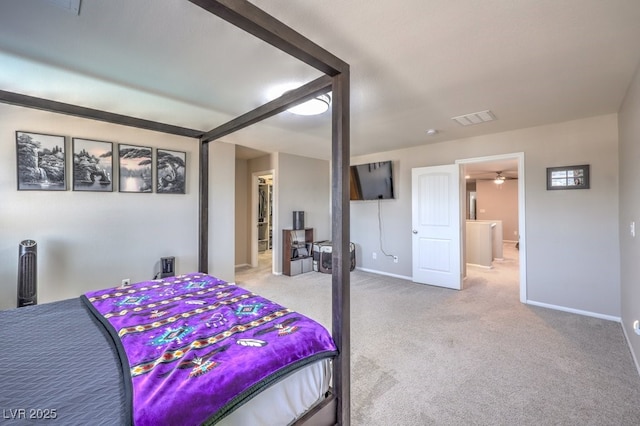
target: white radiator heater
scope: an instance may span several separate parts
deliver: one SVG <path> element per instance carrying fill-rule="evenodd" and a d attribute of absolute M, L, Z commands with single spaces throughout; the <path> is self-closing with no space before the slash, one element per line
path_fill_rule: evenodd
<path fill-rule="evenodd" d="M 18 276 L 17 303 L 18 307 L 33 305 L 37 305 L 37 245 L 35 241 L 31 240 L 25 240 L 20 243 L 19 248 Z"/>

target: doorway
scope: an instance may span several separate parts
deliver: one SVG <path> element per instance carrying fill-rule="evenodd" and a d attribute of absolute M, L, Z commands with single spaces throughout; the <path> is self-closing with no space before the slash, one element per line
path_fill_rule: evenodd
<path fill-rule="evenodd" d="M 251 208 L 252 213 L 251 216 L 251 266 L 272 270 L 274 261 L 273 250 L 275 246 L 274 237 L 275 224 L 276 220 L 275 209 L 275 180 L 273 170 L 252 173 Z"/>
<path fill-rule="evenodd" d="M 415 168 L 412 171 L 412 276 L 414 282 L 439 286 L 457 290 L 462 290 L 464 271 L 462 248 L 463 236 L 461 232 L 462 215 L 460 191 L 461 166 L 456 164 Z"/>
<path fill-rule="evenodd" d="M 501 155 L 473 158 L 456 161 L 456 164 L 462 164 L 466 181 L 475 180 L 483 185 L 494 185 L 498 189 L 502 184 L 497 182 L 502 179 L 507 184 L 501 188 L 512 187 L 517 197 L 517 217 L 513 220 L 517 223 L 510 224 L 502 239 L 509 242 L 504 254 L 510 256 L 517 256 L 519 284 L 519 298 L 522 303 L 526 303 L 527 298 L 526 277 L 526 243 L 525 232 L 526 226 L 525 207 L 525 192 L 524 153 L 514 153 Z M 485 217 L 486 205 L 484 206 L 476 187 L 474 192 L 468 184 L 462 183 L 461 188 L 461 199 L 465 200 L 467 215 L 470 219 L 471 195 L 473 191 L 473 212 L 475 221 L 483 218 L 490 219 L 499 219 L 489 213 Z M 467 242 L 463 240 L 462 253 L 466 253 Z"/>

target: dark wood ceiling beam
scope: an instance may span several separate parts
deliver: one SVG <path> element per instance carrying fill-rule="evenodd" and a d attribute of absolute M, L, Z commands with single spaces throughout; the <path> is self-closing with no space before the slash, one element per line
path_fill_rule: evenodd
<path fill-rule="evenodd" d="M 45 99 L 7 91 L 0 90 L 0 102 L 25 107 L 91 119 L 122 125 L 193 138 L 200 138 L 204 132 L 196 130 L 172 125 L 104 111 Z"/>
<path fill-rule="evenodd" d="M 332 84 L 332 77 L 325 75 L 300 87 L 287 92 L 278 98 L 259 107 L 224 124 L 204 134 L 201 138 L 202 142 L 207 143 L 266 119 L 296 105 L 318 96 L 331 90 Z"/>
<path fill-rule="evenodd" d="M 348 69 L 348 64 L 260 9 L 246 0 L 188 0 L 213 14 L 253 35 L 330 76 L 334 76 Z"/>

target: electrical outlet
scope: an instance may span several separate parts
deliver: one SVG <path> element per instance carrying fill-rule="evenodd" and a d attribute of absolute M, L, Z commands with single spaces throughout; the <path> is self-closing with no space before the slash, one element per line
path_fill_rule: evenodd
<path fill-rule="evenodd" d="M 121 284 L 122 286 L 126 286 L 130 285 L 130 279 L 128 278 L 121 280 Z"/>
<path fill-rule="evenodd" d="M 377 259 L 377 254 L 376 252 L 372 252 L 372 259 L 375 259 L 373 260 Z"/>
<path fill-rule="evenodd" d="M 393 259 L 394 263 L 398 263 L 398 256 L 393 256 Z"/>

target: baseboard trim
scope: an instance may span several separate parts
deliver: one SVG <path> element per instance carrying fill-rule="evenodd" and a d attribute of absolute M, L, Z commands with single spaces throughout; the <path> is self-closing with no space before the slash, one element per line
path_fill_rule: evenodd
<path fill-rule="evenodd" d="M 628 346 L 632 356 L 632 358 L 636 367 L 638 373 L 640 376 L 640 364 L 637 357 L 633 350 L 630 339 L 623 322 L 621 322 L 621 326 Z"/>
<path fill-rule="evenodd" d="M 412 277 L 399 275 L 397 274 L 393 274 L 377 270 L 367 269 L 369 268 L 356 267 L 356 269 L 360 270 L 360 271 L 373 273 L 375 274 L 387 276 L 395 278 L 407 280 L 412 281 Z"/>
<path fill-rule="evenodd" d="M 526 304 L 545 308 L 572 313 L 585 316 L 593 317 L 597 318 L 616 322 L 621 323 L 621 318 L 619 317 L 597 313 L 589 311 L 580 310 L 566 307 L 539 302 L 530 300 L 526 300 Z"/>
<path fill-rule="evenodd" d="M 242 264 L 240 264 L 233 266 L 236 268 L 238 268 L 247 266 L 251 266 L 250 264 L 246 263 Z"/>
<path fill-rule="evenodd" d="M 470 263 L 465 264 L 468 266 L 475 267 L 487 270 L 492 269 L 493 269 L 493 266 L 489 266 L 478 264 Z M 497 260 L 499 259 L 495 259 L 493 260 Z"/>

